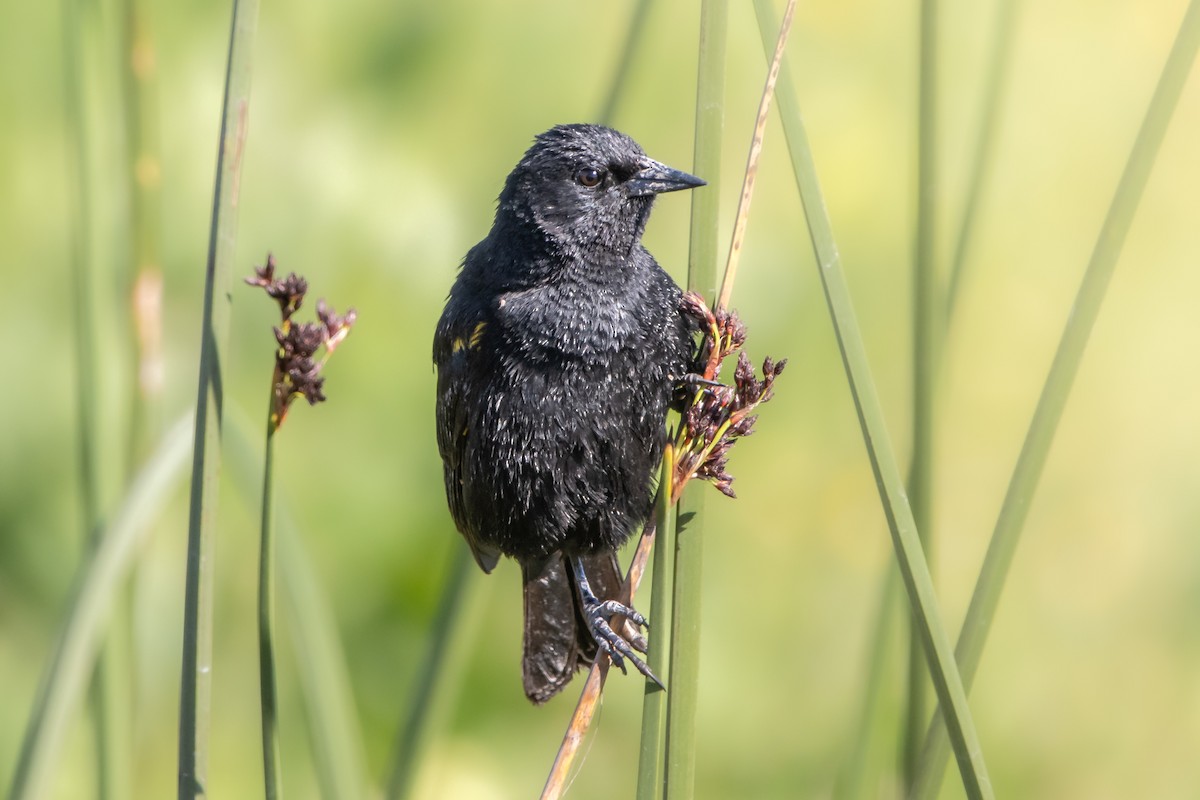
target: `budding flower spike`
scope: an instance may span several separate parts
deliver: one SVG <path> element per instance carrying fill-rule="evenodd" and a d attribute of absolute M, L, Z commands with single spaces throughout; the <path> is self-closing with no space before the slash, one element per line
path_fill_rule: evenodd
<path fill-rule="evenodd" d="M 322 299 L 316 305 L 317 322 L 294 322 L 293 317 L 302 306 L 309 287 L 305 279 L 293 273 L 277 279 L 275 258 L 269 253 L 265 265 L 255 268 L 254 275 L 245 279 L 247 284 L 260 287 L 280 306 L 281 324 L 273 329 L 277 346 L 271 388 L 264 460 L 258 602 L 260 695 L 263 753 L 263 776 L 267 798 L 278 798 L 280 763 L 278 699 L 275 674 L 274 617 L 274 487 L 273 475 L 275 433 L 279 430 L 294 399 L 303 395 L 311 405 L 324 401 L 322 369 L 330 356 L 348 334 L 356 318 L 354 309 L 338 316 Z M 318 358 L 321 347 L 325 352 Z"/>
<path fill-rule="evenodd" d="M 308 289 L 307 281 L 293 272 L 282 278 L 275 278 L 276 264 L 273 255 L 268 254 L 265 266 L 255 268 L 255 275 L 245 279 L 247 284 L 263 288 L 268 296 L 276 300 L 280 307 L 281 325 L 273 329 L 278 345 L 273 383 L 273 400 L 270 423 L 277 429 L 281 425 L 293 400 L 299 396 L 305 397 L 311 405 L 324 401 L 322 368 L 339 344 L 345 339 L 356 319 L 355 309 L 338 316 L 322 299 L 317 304 L 318 322 L 295 323 L 292 318 L 302 305 Z M 323 346 L 325 351 L 318 361 L 314 357 Z"/>

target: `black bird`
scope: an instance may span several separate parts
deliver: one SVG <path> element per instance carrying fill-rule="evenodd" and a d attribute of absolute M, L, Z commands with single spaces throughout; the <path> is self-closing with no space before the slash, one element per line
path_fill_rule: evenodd
<path fill-rule="evenodd" d="M 490 573 L 503 553 L 520 562 L 524 585 L 523 687 L 532 702 L 546 702 L 601 650 L 624 670 L 623 657 L 657 681 L 633 650 L 646 651 L 641 635 L 625 638 L 608 623 L 615 613 L 643 627 L 641 615 L 617 601 L 621 581 L 615 552 L 650 514 L 654 475 L 666 444 L 665 414 L 693 354 L 692 326 L 680 312 L 681 290 L 640 243 L 656 194 L 702 186 L 704 181 L 650 159 L 632 139 L 607 127 L 572 123 L 543 132 L 506 179 L 490 234 L 468 252 L 435 332 L 433 355 L 437 370 L 437 434 L 450 510 L 481 569 Z"/>

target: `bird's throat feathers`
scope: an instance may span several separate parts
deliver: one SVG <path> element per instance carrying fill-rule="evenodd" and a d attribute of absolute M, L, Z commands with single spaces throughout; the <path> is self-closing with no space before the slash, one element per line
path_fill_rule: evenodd
<path fill-rule="evenodd" d="M 622 237 L 619 243 L 612 237 L 602 237 L 604 241 L 583 241 L 573 232 L 566 236 L 553 218 L 535 219 L 535 226 L 510 224 L 514 217 L 499 214 L 488 237 L 482 245 L 492 254 L 489 282 L 498 289 L 520 290 L 555 284 L 594 288 L 622 286 L 637 278 L 636 274 L 648 257 L 640 243 L 640 234 L 650 210 L 648 203 L 635 235 Z M 514 240 L 523 240 L 520 248 L 512 247 Z"/>

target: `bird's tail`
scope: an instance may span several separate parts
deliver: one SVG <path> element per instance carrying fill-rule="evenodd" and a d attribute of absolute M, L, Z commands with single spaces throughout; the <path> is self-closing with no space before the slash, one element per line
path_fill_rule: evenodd
<path fill-rule="evenodd" d="M 555 553 L 543 562 L 522 562 L 524 605 L 523 681 L 526 694 L 533 703 L 544 703 L 564 688 L 579 668 L 591 664 L 596 656 L 597 646 L 582 614 L 580 597 L 570 567 L 562 553 Z M 602 551 L 583 556 L 584 570 L 593 591 L 600 601 L 618 599 L 622 582 L 615 551 Z"/>

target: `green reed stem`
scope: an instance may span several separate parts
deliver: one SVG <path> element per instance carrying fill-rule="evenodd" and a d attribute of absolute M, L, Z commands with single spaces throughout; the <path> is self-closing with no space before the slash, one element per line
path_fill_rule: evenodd
<path fill-rule="evenodd" d="M 655 800 L 662 797 L 665 786 L 665 752 L 667 728 L 667 694 L 658 686 L 649 680 L 645 682 L 637 789 L 637 800 Z M 654 620 L 673 620 L 672 597 L 667 582 L 660 577 L 669 571 L 675 545 L 675 504 L 671 499 L 673 494 L 674 458 L 672 446 L 669 442 L 663 460 L 655 511 L 654 529 L 659 532 L 653 553 L 655 575 L 651 588 L 651 608 Z M 651 626 L 648 636 L 647 664 L 654 675 L 670 675 L 669 625 Z"/>
<path fill-rule="evenodd" d="M 935 449 L 934 432 L 936 384 L 944 326 L 935 257 L 938 137 L 937 132 L 937 0 L 922 0 L 920 6 L 917 178 L 917 211 L 914 261 L 912 453 L 908 478 L 908 495 L 926 559 L 931 559 L 934 536 L 934 469 Z M 927 717 L 927 678 L 918 622 L 910 622 L 907 704 L 902 737 L 902 768 L 905 785 L 910 785 L 919 755 L 920 743 Z"/>
<path fill-rule="evenodd" d="M 275 611 L 274 584 L 275 567 L 274 512 L 275 501 L 273 475 L 274 445 L 278 428 L 276 424 L 274 390 L 273 385 L 268 415 L 263 478 L 260 541 L 259 577 L 257 605 L 260 684 L 261 732 L 265 798 L 273 800 L 281 796 L 280 751 L 278 736 L 278 703 L 275 666 L 274 629 Z"/>
<path fill-rule="evenodd" d="M 696 755 L 696 716 L 700 654 L 699 642 L 703 531 L 703 486 L 693 485 L 685 488 L 678 507 L 675 532 L 674 567 L 655 577 L 655 581 L 669 579 L 672 594 L 671 641 L 667 704 L 666 769 L 666 798 L 693 798 Z M 710 299 L 716 296 L 721 150 L 723 136 L 728 0 L 704 0 L 701 4 L 694 157 L 694 172 L 708 180 L 709 186 L 693 192 L 687 287 Z"/>

